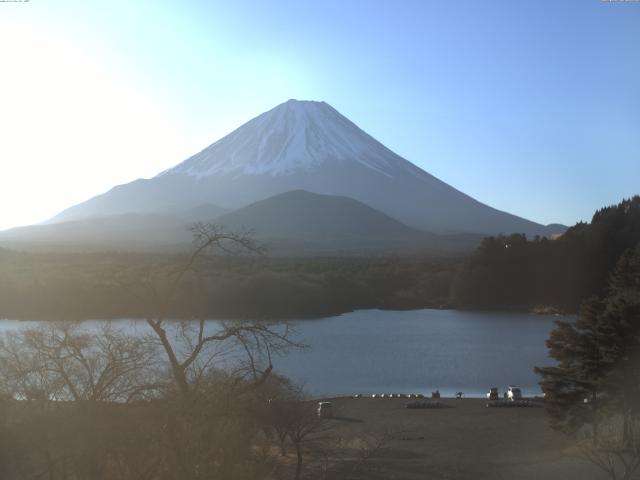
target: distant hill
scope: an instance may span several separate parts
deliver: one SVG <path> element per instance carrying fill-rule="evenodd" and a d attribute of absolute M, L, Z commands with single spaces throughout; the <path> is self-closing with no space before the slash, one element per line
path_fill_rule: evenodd
<path fill-rule="evenodd" d="M 177 216 L 146 214 L 123 214 L 121 215 L 108 215 L 82 220 L 14 228 L 0 233 L 0 244 L 9 248 L 35 250 L 63 250 L 68 251 L 81 250 L 85 251 L 108 250 L 136 251 L 184 249 L 193 238 L 188 230 L 189 222 Z"/>
<path fill-rule="evenodd" d="M 205 203 L 179 212 L 180 217 L 188 221 L 193 221 L 210 222 L 216 219 L 222 215 L 229 212 L 229 209 L 208 203 Z"/>
<path fill-rule="evenodd" d="M 431 246 L 436 236 L 413 229 L 382 213 L 356 200 L 347 197 L 316 194 L 300 190 L 296 190 L 271 197 L 219 217 L 216 222 L 231 229 L 249 229 L 254 231 L 257 238 L 266 242 L 279 249 L 285 246 L 297 250 L 318 251 L 332 251 L 403 250 L 420 250 Z"/>
<path fill-rule="evenodd" d="M 223 225 L 229 230 L 253 230 L 256 239 L 266 245 L 269 253 L 275 255 L 321 255 L 443 253 L 469 251 L 479 244 L 481 237 L 477 235 L 461 235 L 439 236 L 414 229 L 352 198 L 317 194 L 299 190 L 277 195 L 223 215 L 223 208 L 207 204 L 172 215 L 144 214 L 107 215 L 81 220 L 16 228 L 0 233 L 0 244 L 14 248 L 94 251 L 101 250 L 158 251 L 185 250 L 190 248 L 192 237 L 188 229 L 195 221 L 212 222 Z"/>

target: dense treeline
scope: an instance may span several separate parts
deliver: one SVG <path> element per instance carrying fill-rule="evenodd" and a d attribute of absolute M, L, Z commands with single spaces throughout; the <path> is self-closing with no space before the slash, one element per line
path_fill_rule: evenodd
<path fill-rule="evenodd" d="M 243 256 L 214 256 L 199 267 L 198 274 L 185 281 L 172 304 L 170 314 L 176 317 L 203 315 L 212 318 L 293 318 L 326 316 L 364 308 L 403 309 L 453 306 L 458 308 L 531 310 L 539 308 L 575 312 L 583 300 L 602 292 L 609 273 L 622 253 L 640 242 L 640 197 L 636 197 L 597 211 L 590 223 L 578 223 L 558 239 L 536 238 L 530 240 L 520 234 L 485 238 L 475 252 L 467 257 L 311 257 L 290 258 L 253 255 Z M 25 253 L 0 250 L 0 317 L 20 319 L 67 319 L 144 317 L 147 308 L 145 296 L 135 295 L 127 285 L 142 286 L 152 280 L 161 283 L 186 257 L 178 255 L 119 253 Z"/>
<path fill-rule="evenodd" d="M 450 286 L 459 260 L 453 259 L 421 257 L 381 257 L 289 258 L 246 256 L 210 257 L 207 262 L 199 267 L 199 275 L 186 280 L 172 305 L 170 314 L 177 317 L 204 315 L 210 318 L 287 318 L 325 316 L 363 308 L 380 308 L 401 309 L 448 306 Z M 179 256 L 128 254 L 53 254 L 0 251 L 0 317 L 18 319 L 67 319 L 145 317 L 147 307 L 145 297 L 134 293 L 128 285 L 142 286 L 152 278 L 159 283 L 185 259 Z"/>
<path fill-rule="evenodd" d="M 522 234 L 486 238 L 476 252 L 467 259 L 452 285 L 452 295 L 457 306 L 468 308 L 486 308 L 528 310 L 541 306 L 551 306 L 565 311 L 576 312 L 582 301 L 603 291 L 609 274 L 622 254 L 640 242 L 640 197 L 636 196 L 617 205 L 597 210 L 590 223 L 579 223 L 555 240 L 540 238 L 529 240 Z"/>

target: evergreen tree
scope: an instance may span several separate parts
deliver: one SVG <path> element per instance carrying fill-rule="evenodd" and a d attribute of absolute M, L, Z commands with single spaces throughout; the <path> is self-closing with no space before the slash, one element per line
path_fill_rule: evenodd
<path fill-rule="evenodd" d="M 557 366 L 540 368 L 535 368 L 536 373 L 542 376 L 541 386 L 545 396 L 545 404 L 554 428 L 573 434 L 589 423 L 592 427 L 594 438 L 597 438 L 597 429 L 600 410 L 605 399 L 601 390 L 603 380 L 608 372 L 608 367 L 603 359 L 604 353 L 595 332 L 597 324 L 604 310 L 603 303 L 594 298 L 584 304 L 576 323 L 562 321 L 556 322 L 556 326 L 547 342 L 550 356 L 558 362 Z"/>
<path fill-rule="evenodd" d="M 614 409 L 623 415 L 624 423 L 624 442 L 630 441 L 632 423 L 640 418 L 640 243 L 636 248 L 623 254 L 612 273 L 607 291 L 606 306 L 602 320 L 598 325 L 597 334 L 603 346 L 603 357 L 611 370 L 606 379 L 605 387 L 612 399 Z"/>
<path fill-rule="evenodd" d="M 629 441 L 633 426 L 640 418 L 640 243 L 635 249 L 624 252 L 612 273 L 603 299 L 594 298 L 584 303 L 578 318 L 574 323 L 558 322 L 547 343 L 551 356 L 559 362 L 555 367 L 536 368 L 536 372 L 542 376 L 541 386 L 545 394 L 545 402 L 555 428 L 574 433 L 586 424 L 592 424 L 595 442 L 597 442 L 597 424 L 603 415 L 622 415 L 624 422 L 624 442 Z"/>

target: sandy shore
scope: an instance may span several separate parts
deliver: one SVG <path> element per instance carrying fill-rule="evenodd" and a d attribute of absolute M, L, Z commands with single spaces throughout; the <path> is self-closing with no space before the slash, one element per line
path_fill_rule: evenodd
<path fill-rule="evenodd" d="M 446 479 L 573 480 L 584 480 L 605 478 L 599 471 L 572 453 L 572 441 L 548 426 L 545 410 L 542 405 L 526 408 L 486 408 L 484 399 L 440 399 L 445 408 L 429 409 L 405 409 L 408 399 L 332 398 L 337 418 L 331 421 L 345 439 L 389 434 L 391 438 L 369 464 L 371 479 Z"/>

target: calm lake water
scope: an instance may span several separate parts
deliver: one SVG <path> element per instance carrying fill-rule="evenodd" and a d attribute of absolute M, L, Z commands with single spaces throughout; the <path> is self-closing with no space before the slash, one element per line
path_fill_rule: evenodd
<path fill-rule="evenodd" d="M 297 330 L 311 347 L 308 351 L 295 353 L 277 361 L 276 366 L 283 373 L 306 386 L 309 391 L 318 394 L 419 393 L 428 394 L 435 389 L 448 396 L 460 390 L 468 396 L 482 396 L 492 386 L 499 386 L 501 393 L 508 384 L 520 385 L 527 396 L 540 393 L 537 376 L 533 373 L 533 367 L 553 364 L 547 353 L 545 342 L 557 316 L 528 314 L 471 312 L 451 310 L 429 310 L 395 311 L 364 310 L 329 318 L 295 323 Z"/>
<path fill-rule="evenodd" d="M 419 393 L 428 394 L 435 389 L 448 396 L 460 390 L 468 396 L 481 396 L 492 386 L 498 386 L 501 392 L 510 384 L 520 385 L 526 395 L 540 394 L 538 379 L 533 372 L 533 366 L 552 365 L 545 344 L 554 321 L 563 318 L 559 316 L 510 313 L 495 313 L 424 309 L 408 311 L 363 310 L 328 318 L 293 322 L 299 340 L 311 346 L 305 351 L 293 353 L 273 360 L 276 370 L 305 386 L 306 390 L 315 395 L 328 395 L 386 393 Z M 1 320 L 0 331 L 37 323 Z M 122 324 L 138 331 L 146 330 L 142 323 L 121 320 Z"/>

